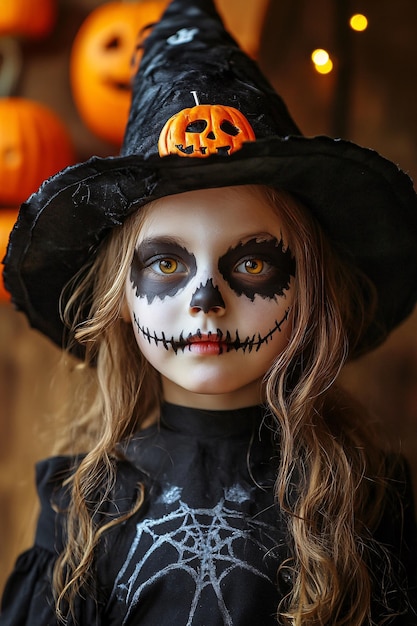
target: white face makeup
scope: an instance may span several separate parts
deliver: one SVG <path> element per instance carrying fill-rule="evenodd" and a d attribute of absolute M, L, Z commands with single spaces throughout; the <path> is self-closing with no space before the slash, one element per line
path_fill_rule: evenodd
<path fill-rule="evenodd" d="M 293 298 L 293 278 L 295 274 L 295 262 L 288 247 L 280 218 L 260 195 L 245 187 L 193 191 L 163 198 L 152 205 L 140 234 L 126 288 L 127 304 L 139 348 L 147 359 L 161 374 L 165 401 L 202 408 L 231 409 L 258 403 L 262 400 L 262 378 L 276 357 L 286 346 L 291 328 L 290 311 Z"/>

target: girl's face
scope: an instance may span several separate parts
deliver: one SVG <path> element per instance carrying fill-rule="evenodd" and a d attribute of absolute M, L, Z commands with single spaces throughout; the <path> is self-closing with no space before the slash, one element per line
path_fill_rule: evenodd
<path fill-rule="evenodd" d="M 259 192 L 247 187 L 229 187 L 189 192 L 163 198 L 153 203 L 140 233 L 126 288 L 127 318 L 131 320 L 138 345 L 145 357 L 161 374 L 165 401 L 188 406 L 216 409 L 239 408 L 262 402 L 262 377 L 287 344 L 291 329 L 291 305 L 293 300 L 295 265 L 280 218 Z"/>

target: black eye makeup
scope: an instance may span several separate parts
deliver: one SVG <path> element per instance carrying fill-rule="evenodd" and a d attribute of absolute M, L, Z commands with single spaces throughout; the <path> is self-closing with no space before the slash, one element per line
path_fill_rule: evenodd
<path fill-rule="evenodd" d="M 130 279 L 137 297 L 146 297 L 149 305 L 157 297 L 162 300 L 167 296 L 174 296 L 181 289 L 195 276 L 197 269 L 195 257 L 183 247 L 168 238 L 144 239 L 134 253 L 130 274 Z"/>
<path fill-rule="evenodd" d="M 295 260 L 289 248 L 284 246 L 284 240 L 273 238 L 261 241 L 255 238 L 231 248 L 219 259 L 218 268 L 224 279 L 239 296 L 244 295 L 253 301 L 257 294 L 264 298 L 272 299 L 278 296 L 283 296 L 285 291 L 289 289 L 291 276 L 295 276 Z"/>

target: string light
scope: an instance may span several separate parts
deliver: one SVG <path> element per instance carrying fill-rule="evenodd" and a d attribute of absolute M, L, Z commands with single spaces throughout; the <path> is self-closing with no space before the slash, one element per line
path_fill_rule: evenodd
<path fill-rule="evenodd" d="M 368 21 L 365 15 L 361 14 L 354 14 L 350 19 L 349 23 L 351 28 L 356 31 L 358 32 L 362 32 L 366 29 L 368 25 Z"/>
<path fill-rule="evenodd" d="M 316 71 L 321 74 L 327 74 L 331 72 L 333 68 L 333 63 L 328 52 L 323 49 L 317 49 L 312 52 L 311 57 Z"/>
<path fill-rule="evenodd" d="M 327 74 L 331 72 L 333 68 L 333 62 L 328 52 L 322 48 L 317 48 L 310 55 L 316 71 L 321 74 Z M 352 29 L 357 32 L 362 32 L 368 28 L 368 19 L 364 14 L 358 13 L 351 16 L 349 24 Z"/>

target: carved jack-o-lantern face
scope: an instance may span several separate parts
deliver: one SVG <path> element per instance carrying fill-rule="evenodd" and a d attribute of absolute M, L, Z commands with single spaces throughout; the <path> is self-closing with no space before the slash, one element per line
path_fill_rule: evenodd
<path fill-rule="evenodd" d="M 197 105 L 197 106 L 183 110 L 171 117 L 166 123 L 161 132 L 158 144 L 159 153 L 161 157 L 170 154 L 177 154 L 182 156 L 205 157 L 213 154 L 228 155 L 240 149 L 244 142 L 256 140 L 253 129 L 244 115 L 235 108 L 222 105 Z"/>
<path fill-rule="evenodd" d="M 136 72 L 141 59 L 142 49 L 137 49 L 138 38 L 149 34 L 148 27 L 159 20 L 169 0 L 146 0 L 139 2 L 129 2 L 117 0 L 102 5 L 92 11 L 82 25 L 74 41 L 71 53 L 70 73 L 72 94 L 79 113 L 87 127 L 97 136 L 118 145 L 122 143 L 130 106 L 132 77 Z M 130 65 L 133 56 L 135 66 Z"/>

